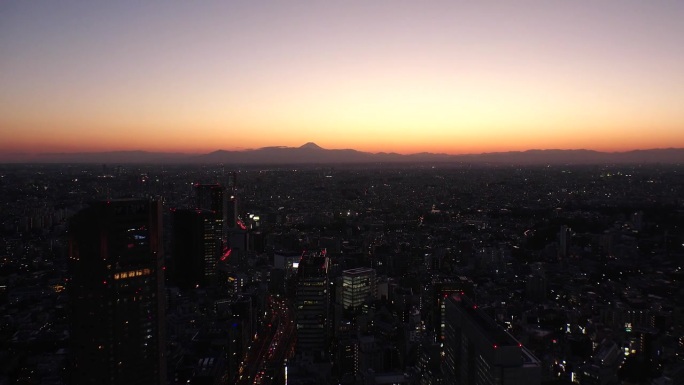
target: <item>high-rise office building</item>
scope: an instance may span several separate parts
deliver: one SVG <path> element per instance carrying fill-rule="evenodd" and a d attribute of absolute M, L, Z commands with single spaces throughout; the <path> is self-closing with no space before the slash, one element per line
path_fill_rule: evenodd
<path fill-rule="evenodd" d="M 161 200 L 128 200 L 97 201 L 74 216 L 70 224 L 70 279 L 69 286 L 71 317 L 71 384 L 166 384 L 163 258 L 161 235 Z"/>
<path fill-rule="evenodd" d="M 229 188 L 233 190 L 236 190 L 237 188 L 237 175 L 235 171 L 231 171 L 227 177 L 227 183 Z"/>
<path fill-rule="evenodd" d="M 221 239 L 225 239 L 227 234 L 227 229 L 226 225 L 228 217 L 228 195 L 225 187 L 219 184 L 195 184 L 196 200 L 195 209 L 211 210 L 214 214 L 218 225 L 217 230 Z"/>
<path fill-rule="evenodd" d="M 328 273 L 329 261 L 327 256 L 323 253 L 304 253 L 298 265 L 295 299 L 295 312 L 297 339 L 296 352 L 305 354 L 314 355 L 321 352 L 326 348 L 327 340 L 329 295 L 328 288 Z"/>
<path fill-rule="evenodd" d="M 221 224 L 217 222 L 213 211 L 198 209 L 177 209 L 172 212 L 173 228 L 173 264 L 172 279 L 175 284 L 184 289 L 200 286 L 215 284 L 217 275 L 217 264 L 222 252 L 220 235 L 216 228 Z"/>
<path fill-rule="evenodd" d="M 238 195 L 237 176 L 235 172 L 231 172 L 228 176 L 227 185 L 229 193 L 227 199 L 227 212 L 226 225 L 228 229 L 233 229 L 238 227 L 237 221 L 238 219 Z"/>
<path fill-rule="evenodd" d="M 470 293 L 472 289 L 472 283 L 473 282 L 464 277 L 462 277 L 457 280 L 437 280 L 433 282 L 433 291 L 432 306 L 434 306 L 433 311 L 433 326 L 439 342 L 445 339 L 446 310 L 446 303 L 451 295 L 458 293 Z"/>
<path fill-rule="evenodd" d="M 541 378 L 540 361 L 529 351 L 498 325 L 465 295 L 453 294 L 448 299 L 446 306 L 446 322 L 445 357 L 443 365 L 444 383 L 455 384 L 489 385 L 540 384 Z"/>
<path fill-rule="evenodd" d="M 238 200 L 237 196 L 234 192 L 232 195 L 228 196 L 227 200 L 226 219 L 226 227 L 229 229 L 234 229 L 238 227 Z"/>
<path fill-rule="evenodd" d="M 374 269 L 362 267 L 360 268 L 349 269 L 342 272 L 341 281 L 341 302 L 345 309 L 355 309 L 359 307 L 370 297 L 374 299 L 377 295 L 376 280 L 376 273 Z"/>

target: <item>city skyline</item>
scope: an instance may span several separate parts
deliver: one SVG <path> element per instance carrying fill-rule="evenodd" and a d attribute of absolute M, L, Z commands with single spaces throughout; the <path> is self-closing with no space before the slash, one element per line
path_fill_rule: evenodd
<path fill-rule="evenodd" d="M 684 87 L 684 51 L 677 37 L 684 35 L 684 4 L 675 2 L 567 3 L 474 4 L 438 1 L 427 5 L 401 1 L 351 2 L 328 4 L 300 1 L 284 4 L 235 1 L 194 4 L 179 2 L 160 4 L 125 2 L 110 4 L 16 2 L 0 5 L 0 131 L 5 161 L 15 154 L 141 150 L 157 152 L 205 153 L 217 150 L 240 150 L 314 142 L 326 149 L 353 149 L 370 152 L 470 154 L 538 149 L 586 149 L 611 152 L 640 149 L 684 147 L 684 113 L 679 105 Z"/>
<path fill-rule="evenodd" d="M 684 373 L 684 286 L 683 178 L 680 164 L 652 163 L 524 166 L 517 164 L 445 167 L 441 164 L 276 166 L 235 168 L 225 164 L 0 164 L 0 312 L 4 315 L 0 324 L 0 382 L 11 384 L 77 384 L 86 383 L 153 384 L 369 384 L 434 385 L 458 382 L 515 384 L 678 383 Z"/>

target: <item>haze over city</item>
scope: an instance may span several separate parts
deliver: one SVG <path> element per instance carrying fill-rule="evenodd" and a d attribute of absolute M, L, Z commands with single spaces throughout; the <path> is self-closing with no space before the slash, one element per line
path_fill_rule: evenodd
<path fill-rule="evenodd" d="M 425 3 L 399 1 L 289 2 L 122 2 L 111 3 L 10 1 L 0 5 L 0 149 L 6 160 L 19 153 L 139 150 L 190 153 L 282 146 L 296 147 L 310 141 L 328 149 L 352 148 L 360 151 L 409 153 L 428 152 L 454 154 L 541 149 L 591 149 L 605 152 L 684 146 L 683 71 L 684 3 L 675 1 L 567 2 L 521 2 L 496 4 L 444 1 Z"/>

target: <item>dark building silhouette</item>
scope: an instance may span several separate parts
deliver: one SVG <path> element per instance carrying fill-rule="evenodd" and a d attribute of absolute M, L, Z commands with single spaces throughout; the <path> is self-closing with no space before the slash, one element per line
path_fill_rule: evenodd
<path fill-rule="evenodd" d="M 71 319 L 71 384 L 166 384 L 163 258 L 161 235 L 161 200 L 131 200 L 98 201 L 76 214 L 70 223 L 70 280 L 69 284 Z"/>
<path fill-rule="evenodd" d="M 235 171 L 233 171 L 228 173 L 227 178 L 227 186 L 234 192 L 237 188 L 237 175 Z"/>
<path fill-rule="evenodd" d="M 513 384 L 539 384 L 541 380 L 540 361 L 508 333 L 499 326 L 465 295 L 453 294 L 448 299 L 446 303 L 445 357 L 443 370 L 445 383 L 454 384 L 471 384 L 475 385 L 496 384 L 506 385 Z"/>
<path fill-rule="evenodd" d="M 296 354 L 315 355 L 324 351 L 327 344 L 329 294 L 328 290 L 329 280 L 328 274 L 329 258 L 323 253 L 304 253 L 298 265 L 297 281 L 295 297 L 295 312 L 297 336 Z"/>
<path fill-rule="evenodd" d="M 196 204 L 194 208 L 213 211 L 218 225 L 217 231 L 219 232 L 221 239 L 225 238 L 227 233 L 228 205 L 228 194 L 225 187 L 219 184 L 195 184 L 196 196 Z"/>
<path fill-rule="evenodd" d="M 220 225 L 213 211 L 198 209 L 177 209 L 172 212 L 173 226 L 173 264 L 172 281 L 180 288 L 187 289 L 198 285 L 203 286 L 214 284 L 217 276 L 217 263 L 220 258 L 222 250 L 220 232 L 216 230 Z"/>
<path fill-rule="evenodd" d="M 528 300 L 535 302 L 540 302 L 545 300 L 546 298 L 547 287 L 548 283 L 546 278 L 544 275 L 536 274 L 529 274 L 526 279 L 526 296 Z"/>
<path fill-rule="evenodd" d="M 226 219 L 226 227 L 229 229 L 235 229 L 238 225 L 238 200 L 237 195 L 234 194 L 229 196 L 227 200 Z"/>
<path fill-rule="evenodd" d="M 451 295 L 458 293 L 471 293 L 472 289 L 472 282 L 464 278 L 465 279 L 453 280 L 442 280 L 433 283 L 433 293 L 432 304 L 434 305 L 433 316 L 433 321 L 435 332 L 439 341 L 443 341 L 445 337 L 446 311 L 446 303 Z"/>
<path fill-rule="evenodd" d="M 619 382 L 618 372 L 623 356 L 621 349 L 614 341 L 604 339 L 598 346 L 593 356 L 591 361 L 587 362 L 579 367 L 578 374 L 578 380 L 581 385 L 592 385 L 615 384 Z"/>
<path fill-rule="evenodd" d="M 226 227 L 229 229 L 233 229 L 237 227 L 238 217 L 238 195 L 237 176 L 236 172 L 230 172 L 227 181 L 227 185 L 229 193 L 227 196 L 227 208 Z"/>
<path fill-rule="evenodd" d="M 543 263 L 535 263 L 531 264 L 531 270 L 526 279 L 526 289 L 525 291 L 527 300 L 534 302 L 541 302 L 546 300 L 548 288 L 548 281 Z"/>
<path fill-rule="evenodd" d="M 252 298 L 248 296 L 242 296 L 231 303 L 230 308 L 232 319 L 229 321 L 231 326 L 229 330 L 230 337 L 228 347 L 229 352 L 228 357 L 231 373 L 237 373 L 241 358 L 247 350 L 253 336 L 257 331 L 257 322 L 258 318 Z"/>

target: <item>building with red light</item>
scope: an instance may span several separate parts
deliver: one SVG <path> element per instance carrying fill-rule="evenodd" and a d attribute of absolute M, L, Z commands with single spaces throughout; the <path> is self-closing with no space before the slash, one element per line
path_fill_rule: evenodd
<path fill-rule="evenodd" d="M 448 299 L 446 303 L 446 322 L 444 347 L 445 357 L 443 364 L 444 383 L 455 384 L 494 385 L 522 385 L 539 384 L 541 380 L 541 370 L 540 361 L 527 349 L 502 328 L 478 306 L 465 295 L 453 294 Z"/>
<path fill-rule="evenodd" d="M 465 277 L 460 277 L 456 280 L 446 279 L 433 282 L 433 294 L 432 303 L 433 309 L 432 320 L 435 332 L 439 341 L 443 341 L 445 337 L 446 302 L 451 295 L 458 293 L 470 293 L 474 283 Z"/>

